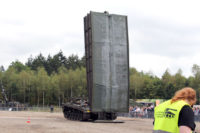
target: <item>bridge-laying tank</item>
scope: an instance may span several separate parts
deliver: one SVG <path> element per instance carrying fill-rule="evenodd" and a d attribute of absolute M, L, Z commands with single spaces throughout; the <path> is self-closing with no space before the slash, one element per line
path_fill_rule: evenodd
<path fill-rule="evenodd" d="M 72 120 L 112 120 L 116 119 L 118 113 L 123 113 L 128 112 L 129 98 L 129 56 L 128 33 L 127 16 L 121 15 L 110 14 L 107 12 L 101 13 L 95 12 L 91 12 L 84 17 L 84 24 L 85 46 L 86 65 L 87 77 L 87 82 L 88 100 L 77 99 L 63 105 L 63 111 L 65 118 Z"/>

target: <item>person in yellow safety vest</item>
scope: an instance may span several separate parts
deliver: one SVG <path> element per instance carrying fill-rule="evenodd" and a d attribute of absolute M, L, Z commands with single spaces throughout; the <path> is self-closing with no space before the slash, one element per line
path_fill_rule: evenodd
<path fill-rule="evenodd" d="M 195 126 L 194 119 L 194 113 L 192 109 L 192 107 L 196 102 L 196 91 L 193 89 L 189 87 L 186 87 L 176 92 L 172 99 L 166 101 L 155 107 L 154 112 L 154 126 L 153 133 L 190 133 L 195 130 L 196 124 Z"/>

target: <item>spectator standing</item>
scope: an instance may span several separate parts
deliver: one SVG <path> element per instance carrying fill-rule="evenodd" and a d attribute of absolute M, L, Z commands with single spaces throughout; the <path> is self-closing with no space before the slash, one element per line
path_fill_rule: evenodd
<path fill-rule="evenodd" d="M 196 103 L 196 92 L 194 89 L 187 87 L 176 92 L 173 98 L 155 107 L 154 114 L 154 128 L 153 133 L 172 133 L 170 132 L 177 133 L 191 133 L 193 129 L 194 132 L 195 126 L 194 119 L 194 113 L 191 107 L 192 106 Z"/>
<path fill-rule="evenodd" d="M 54 110 L 54 106 L 52 104 L 50 107 L 50 111 L 52 114 Z"/>

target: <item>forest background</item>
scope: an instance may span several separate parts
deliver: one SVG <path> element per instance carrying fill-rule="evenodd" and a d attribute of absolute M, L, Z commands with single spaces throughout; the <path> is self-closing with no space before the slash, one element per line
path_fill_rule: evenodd
<path fill-rule="evenodd" d="M 52 104 L 55 105 L 60 106 L 71 98 L 76 97 L 87 98 L 87 88 L 86 90 L 87 83 L 86 79 L 85 58 L 84 56 L 80 58 L 76 55 L 71 55 L 68 57 L 64 56 L 63 52 L 59 51 L 58 53 L 53 56 L 49 55 L 47 58 L 42 55 L 42 53 L 35 57 L 30 56 L 25 64 L 17 60 L 11 63 L 9 67 L 5 70 L 3 66 L 0 67 L 0 80 L 2 85 L 1 87 L 5 89 L 5 92 L 9 101 L 18 101 L 29 105 L 40 106 L 48 106 Z M 195 63 L 191 69 L 193 74 L 189 77 L 182 76 L 182 71 L 180 68 L 173 76 L 167 68 L 161 77 L 156 77 L 153 73 L 149 72 L 139 72 L 134 68 L 130 68 L 130 84 L 129 99 L 170 99 L 174 94 L 174 92 L 186 86 L 189 86 L 193 88 L 197 91 L 197 104 L 199 104 L 200 82 L 200 67 Z M 2 93 L 0 93 L 0 100 L 4 100 Z"/>

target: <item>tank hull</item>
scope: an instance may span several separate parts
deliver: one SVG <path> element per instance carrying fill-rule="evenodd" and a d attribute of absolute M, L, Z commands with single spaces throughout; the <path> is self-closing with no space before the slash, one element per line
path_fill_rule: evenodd
<path fill-rule="evenodd" d="M 104 120 L 115 120 L 117 117 L 116 113 L 108 112 L 92 112 L 88 109 L 90 108 L 84 107 L 79 106 L 81 105 L 70 104 L 72 103 L 67 103 L 62 106 L 62 107 L 64 115 L 65 118 L 69 120 L 87 121 Z"/>

